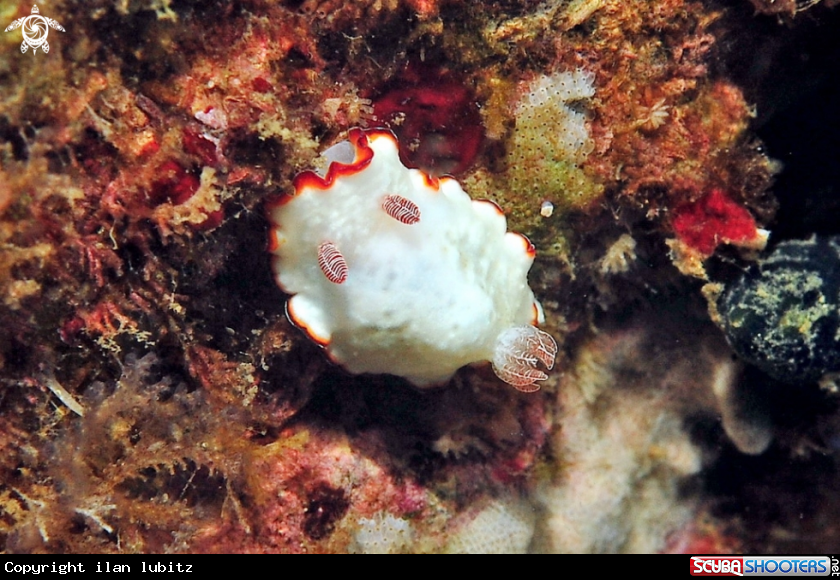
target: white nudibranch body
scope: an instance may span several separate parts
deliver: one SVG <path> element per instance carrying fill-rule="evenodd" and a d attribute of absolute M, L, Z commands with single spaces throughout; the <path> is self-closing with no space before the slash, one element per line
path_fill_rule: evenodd
<path fill-rule="evenodd" d="M 295 193 L 269 206 L 274 273 L 281 288 L 292 296 L 286 305 L 289 318 L 328 351 L 329 357 L 353 373 L 387 373 L 402 376 L 421 387 L 443 382 L 463 365 L 490 360 L 498 376 L 522 391 L 537 391 L 535 383 L 548 377 L 537 365 L 541 363 L 551 370 L 558 347 L 551 336 L 533 326 L 542 320 L 542 311 L 526 281 L 534 256 L 534 248 L 524 236 L 506 231 L 506 218 L 493 202 L 472 200 L 452 177 L 437 179 L 401 165 L 395 136 L 385 130 L 354 130 L 340 148 L 330 148 L 330 166 L 324 175 L 306 171 L 295 179 Z"/>

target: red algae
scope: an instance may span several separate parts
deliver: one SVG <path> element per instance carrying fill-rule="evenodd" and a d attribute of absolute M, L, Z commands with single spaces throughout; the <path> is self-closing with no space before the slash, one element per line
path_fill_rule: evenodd
<path fill-rule="evenodd" d="M 197 177 L 175 162 L 170 160 L 164 163 L 158 167 L 156 173 L 161 176 L 158 180 L 154 181 L 149 192 L 149 199 L 155 205 L 168 202 L 177 205 L 183 204 L 195 194 L 199 187 L 200 183 Z"/>
<path fill-rule="evenodd" d="M 747 209 L 732 201 L 722 190 L 714 190 L 695 202 L 685 204 L 674 208 L 672 221 L 674 230 L 681 241 L 705 255 L 711 255 L 719 244 L 726 243 L 738 245 L 746 245 L 754 241 L 760 236 L 754 219 Z"/>
<path fill-rule="evenodd" d="M 483 143 L 484 133 L 475 97 L 469 88 L 457 80 L 454 72 L 416 64 L 409 64 L 373 101 L 374 116 L 373 121 L 386 124 L 399 138 L 401 159 L 405 165 L 422 169 L 435 176 L 446 174 L 459 175 L 466 171 L 475 160 Z"/>

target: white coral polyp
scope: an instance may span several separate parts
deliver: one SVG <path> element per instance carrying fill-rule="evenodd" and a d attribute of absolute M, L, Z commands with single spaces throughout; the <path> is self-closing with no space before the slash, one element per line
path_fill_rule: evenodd
<path fill-rule="evenodd" d="M 556 156 L 578 163 L 583 161 L 592 152 L 594 145 L 586 125 L 586 116 L 574 107 L 575 103 L 591 99 L 595 94 L 593 73 L 578 69 L 573 71 L 558 72 L 548 76 L 542 75 L 533 80 L 528 86 L 523 99 L 516 107 L 517 124 L 527 126 L 550 126 L 557 129 L 548 137 Z"/>
<path fill-rule="evenodd" d="M 398 553 L 407 549 L 413 541 L 414 532 L 410 522 L 405 519 L 396 517 L 388 513 L 379 513 L 371 519 L 361 518 L 358 522 L 358 528 L 354 536 L 353 551 L 368 554 L 389 554 Z"/>
<path fill-rule="evenodd" d="M 547 376 L 535 368 L 539 361 L 550 368 L 557 348 L 550 336 L 533 328 L 542 313 L 526 281 L 535 254 L 532 246 L 522 235 L 506 232 L 506 219 L 495 203 L 471 200 L 453 178 L 435 179 L 401 164 L 395 139 L 390 132 L 353 130 L 349 137 L 356 154 L 333 162 L 324 178 L 310 171 L 295 178 L 295 194 L 271 206 L 273 266 L 278 284 L 292 296 L 286 306 L 290 318 L 317 342 L 325 346 L 331 358 L 354 373 L 387 373 L 405 377 L 420 387 L 443 382 L 459 368 L 470 363 L 492 360 L 499 376 L 523 391 L 535 390 L 533 383 Z M 346 267 L 346 275 L 336 276 L 336 267 Z M 518 329 L 519 340 L 512 339 L 509 329 Z"/>

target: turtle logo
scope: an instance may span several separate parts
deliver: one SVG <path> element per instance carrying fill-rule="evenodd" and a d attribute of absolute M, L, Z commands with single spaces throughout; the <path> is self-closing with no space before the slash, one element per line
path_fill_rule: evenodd
<path fill-rule="evenodd" d="M 5 30 L 6 32 L 17 29 L 22 26 L 23 40 L 21 47 L 21 52 L 26 53 L 29 47 L 33 48 L 33 55 L 40 46 L 44 53 L 49 53 L 49 45 L 47 41 L 48 27 L 64 32 L 65 30 L 57 21 L 40 15 L 37 5 L 33 5 L 30 15 L 13 21 Z"/>

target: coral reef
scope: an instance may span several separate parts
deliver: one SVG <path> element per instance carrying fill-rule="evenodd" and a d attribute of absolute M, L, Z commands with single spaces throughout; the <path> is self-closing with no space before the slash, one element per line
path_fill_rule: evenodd
<path fill-rule="evenodd" d="M 38 7 L 65 30 L 49 33 L 49 50 L 21 52 L 21 26 L 0 35 L 0 540 L 6 553 L 697 551 L 828 552 L 837 545 L 839 448 L 835 281 L 829 271 L 836 260 L 798 247 L 830 247 L 837 235 L 837 93 L 827 82 L 838 54 L 836 2 L 644 0 L 443 0 L 122 2 L 65 0 Z M 275 283 L 266 243 L 273 226 L 267 213 L 308 168 L 356 162 L 341 145 L 357 126 L 373 134 L 384 125 L 397 134 L 403 164 L 429 172 L 428 183 L 458 182 L 532 242 L 537 258 L 523 251 L 519 296 L 543 305 L 546 332 L 558 339 L 558 361 L 533 393 L 501 385 L 488 364 L 446 366 L 446 386 L 418 390 L 402 377 L 384 374 L 351 375 L 335 365 L 285 316 L 288 297 Z M 353 265 L 337 240 L 318 240 L 310 266 L 330 285 L 351 284 Z M 401 192 L 386 191 L 379 212 L 402 229 L 422 225 L 428 210 Z M 33 14 L 31 2 L 0 2 L 2 28 Z M 452 296 L 445 281 L 420 264 L 416 276 L 436 296 Z M 535 356 L 507 337 L 501 352 Z M 755 346 L 755 330 L 771 333 L 774 342 Z M 404 362 L 402 349 L 384 346 L 390 360 Z M 812 301 L 806 311 L 788 308 L 799 297 Z M 505 264 L 490 255 L 486 270 Z"/>
<path fill-rule="evenodd" d="M 541 524 L 539 550 L 572 553 L 656 552 L 665 550 L 667 538 L 692 525 L 698 509 L 697 497 L 684 497 L 681 491 L 703 467 L 705 453 L 692 439 L 691 426 L 719 412 L 712 394 L 717 369 L 729 365 L 727 353 L 716 344 L 720 338 L 697 321 L 677 322 L 668 311 L 652 320 L 643 317 L 614 328 L 604 328 L 601 334 L 580 346 L 558 389 L 558 408 L 562 410 L 551 442 L 552 456 L 558 458 L 541 482 L 535 497 L 545 514 Z M 673 338 L 684 335 L 690 327 L 694 338 L 684 343 Z"/>

